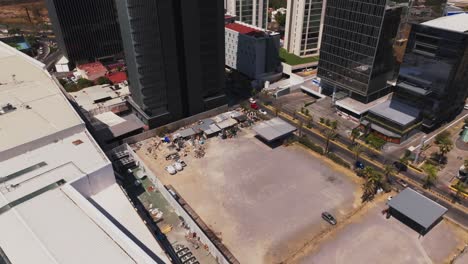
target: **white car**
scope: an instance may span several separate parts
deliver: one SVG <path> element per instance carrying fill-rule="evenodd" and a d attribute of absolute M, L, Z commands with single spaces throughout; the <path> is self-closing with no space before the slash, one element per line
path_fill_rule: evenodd
<path fill-rule="evenodd" d="M 183 169 L 183 167 L 181 163 L 177 162 L 176 161 L 173 165 L 174 168 L 178 171 L 182 171 Z"/>
<path fill-rule="evenodd" d="M 256 101 L 255 102 L 254 98 L 249 98 L 249 102 L 251 103 L 255 103 Z"/>
<path fill-rule="evenodd" d="M 177 172 L 176 169 L 171 165 L 167 166 L 165 168 L 167 172 L 171 175 L 177 174 L 175 173 Z"/>
<path fill-rule="evenodd" d="M 468 105 L 467 103 L 464 107 L 464 109 L 468 110 Z"/>
<path fill-rule="evenodd" d="M 264 115 L 267 115 L 267 112 L 265 110 L 261 109 L 259 109 L 259 112 Z"/>

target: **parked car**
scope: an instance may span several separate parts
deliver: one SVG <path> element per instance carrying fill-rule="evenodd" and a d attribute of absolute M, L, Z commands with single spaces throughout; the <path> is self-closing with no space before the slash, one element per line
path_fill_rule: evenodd
<path fill-rule="evenodd" d="M 257 110 L 259 109 L 258 104 L 257 106 L 256 102 L 252 103 L 251 102 L 250 106 L 252 109 Z"/>
<path fill-rule="evenodd" d="M 249 102 L 251 103 L 255 103 L 257 102 L 253 99 L 255 98 L 249 98 Z"/>
<path fill-rule="evenodd" d="M 336 219 L 328 212 L 323 212 L 322 214 L 322 218 L 326 221 L 332 225 L 336 225 L 337 223 Z"/>
<path fill-rule="evenodd" d="M 175 173 L 177 172 L 176 169 L 171 165 L 167 166 L 165 168 L 167 172 L 171 175 L 177 174 Z"/>
<path fill-rule="evenodd" d="M 357 169 L 361 169 L 361 170 L 365 168 L 365 165 L 360 161 L 356 161 L 355 164 L 355 168 Z"/>
<path fill-rule="evenodd" d="M 174 168 L 178 171 L 182 171 L 183 169 L 183 167 L 181 163 L 177 162 L 176 161 L 173 165 Z"/>
<path fill-rule="evenodd" d="M 404 164 L 400 162 L 396 161 L 393 164 L 393 165 L 398 171 L 399 172 L 403 171 L 407 171 L 407 167 L 408 169 L 407 165 Z"/>
<path fill-rule="evenodd" d="M 181 167 L 186 167 L 187 166 L 186 162 L 182 160 L 178 160 L 177 162 L 178 162 L 183 166 Z"/>
<path fill-rule="evenodd" d="M 397 182 L 402 186 L 406 188 L 407 186 L 408 188 L 408 184 L 406 183 L 407 182 L 401 179 L 398 179 Z"/>
<path fill-rule="evenodd" d="M 261 109 L 259 109 L 259 112 L 263 115 L 267 115 L 267 112 L 265 110 Z"/>
<path fill-rule="evenodd" d="M 467 103 L 464 107 L 464 109 L 468 110 L 468 105 Z"/>

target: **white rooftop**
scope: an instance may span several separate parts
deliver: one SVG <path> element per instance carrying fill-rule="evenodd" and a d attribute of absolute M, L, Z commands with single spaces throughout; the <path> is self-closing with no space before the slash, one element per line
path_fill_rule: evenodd
<path fill-rule="evenodd" d="M 18 109 L 0 115 L 0 248 L 12 263 L 78 263 L 169 263 L 165 255 L 148 230 L 116 183 L 112 165 L 86 129 L 83 123 L 61 92 L 59 88 L 42 68 L 41 64 L 0 42 L 0 100 L 6 99 Z M 91 202 L 94 198 L 100 206 L 96 206 Z M 23 107 L 27 103 L 32 109 Z M 11 80 L 14 73 L 16 81 Z M 110 200 L 119 204 L 112 205 Z"/>
<path fill-rule="evenodd" d="M 391 98 L 392 94 L 388 94 L 380 98 L 366 104 L 358 101 L 349 97 L 346 97 L 343 99 L 336 101 L 336 105 L 346 109 L 356 114 L 360 115 L 365 113 L 377 105 L 389 100 Z"/>
<path fill-rule="evenodd" d="M 102 107 L 105 107 L 125 102 L 125 97 L 130 95 L 130 93 L 128 85 L 119 84 L 120 89 L 115 91 L 110 88 L 110 85 L 98 85 L 86 88 L 77 92 L 69 93 L 74 99 L 84 110 L 88 111 Z M 95 100 L 99 100 L 104 98 L 108 98 L 110 99 L 102 102 L 96 103 L 95 104 Z"/>
<path fill-rule="evenodd" d="M 78 125 L 83 125 L 82 121 L 65 98 L 58 87 L 47 72 L 43 70 L 43 65 L 24 54 L 18 52 L 13 48 L 1 42 L 0 43 L 0 108 L 8 103 L 17 108 L 16 110 L 0 115 L 0 154 L 4 151 Z"/>
<path fill-rule="evenodd" d="M 468 14 L 464 13 L 454 15 L 442 17 L 422 23 L 422 25 L 424 25 L 432 27 L 437 28 L 454 31 L 464 33 L 468 33 Z"/>

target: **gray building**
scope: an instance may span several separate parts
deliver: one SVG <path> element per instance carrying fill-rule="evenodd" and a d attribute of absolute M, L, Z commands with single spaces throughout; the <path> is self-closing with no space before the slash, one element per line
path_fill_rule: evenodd
<path fill-rule="evenodd" d="M 78 63 L 94 61 L 98 59 L 111 58 L 117 55 L 121 55 L 123 50 L 120 32 L 114 0 L 46 0 L 49 15 L 59 48 L 72 64 Z"/>
<path fill-rule="evenodd" d="M 138 114 L 147 125 L 154 127 L 192 115 L 217 107 L 225 104 L 224 85 L 224 21 L 223 2 L 215 0 L 195 0 L 191 1 L 173 0 L 124 0 L 116 2 L 123 39 L 124 48 L 128 71 L 130 90 L 132 94 L 131 104 Z"/>
<path fill-rule="evenodd" d="M 227 66 L 240 72 L 253 79 L 261 80 L 266 79 L 273 74 L 280 72 L 280 60 L 278 55 L 280 46 L 280 33 L 266 32 L 260 28 L 255 27 L 239 22 L 227 23 L 225 26 L 225 62 Z"/>

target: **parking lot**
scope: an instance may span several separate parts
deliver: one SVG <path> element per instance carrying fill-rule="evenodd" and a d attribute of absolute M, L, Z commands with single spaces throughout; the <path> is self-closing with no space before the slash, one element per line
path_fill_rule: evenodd
<path fill-rule="evenodd" d="M 296 259 L 296 263 L 376 263 L 422 264 L 435 263 L 448 263 L 463 247 L 468 241 L 468 236 L 466 232 L 445 220 L 436 225 L 429 233 L 421 237 L 414 230 L 392 217 L 388 219 L 381 212 L 385 207 L 385 197 L 381 197 L 380 201 L 373 203 L 371 208 L 353 217 L 347 225 L 321 242 L 319 246 L 303 253 L 302 258 Z"/>
<path fill-rule="evenodd" d="M 221 239 L 228 248 L 241 263 L 278 263 L 301 248 L 307 242 L 313 239 L 322 232 L 332 227 L 321 219 L 321 211 L 330 211 L 340 221 L 360 205 L 360 192 L 359 179 L 340 168 L 335 168 L 301 147 L 295 145 L 286 147 L 280 146 L 272 149 L 254 137 L 252 129 L 242 129 L 236 138 L 223 140 L 217 137 L 205 141 L 206 155 L 199 159 L 190 154 L 183 158 L 187 164 L 184 170 L 174 175 L 169 175 L 163 168 L 171 163 L 163 158 L 154 159 L 154 154 L 146 153 L 147 147 L 143 144 L 137 153 L 161 180 L 165 184 L 171 184 Z"/>

